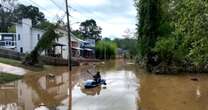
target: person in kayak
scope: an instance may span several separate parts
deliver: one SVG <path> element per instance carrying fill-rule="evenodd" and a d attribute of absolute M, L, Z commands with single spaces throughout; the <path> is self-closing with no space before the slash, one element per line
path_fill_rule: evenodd
<path fill-rule="evenodd" d="M 95 82 L 98 83 L 102 82 L 101 81 L 101 76 L 99 70 L 93 77 Z"/>

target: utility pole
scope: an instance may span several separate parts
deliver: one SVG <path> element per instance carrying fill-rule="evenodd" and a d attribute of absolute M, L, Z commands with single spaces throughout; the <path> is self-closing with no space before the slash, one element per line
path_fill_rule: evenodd
<path fill-rule="evenodd" d="M 64 0 L 66 1 L 66 10 L 67 18 L 67 22 L 68 36 L 68 49 L 69 47 L 68 51 L 69 55 L 67 56 L 69 57 L 68 60 L 69 69 L 71 72 L 72 68 L 72 64 L 71 51 L 71 31 L 70 24 L 69 15 L 68 4 L 68 0 Z"/>
<path fill-rule="evenodd" d="M 68 36 L 68 59 L 69 73 L 69 110 L 73 109 L 72 108 L 72 71 L 71 73 L 72 69 L 72 65 L 71 50 L 71 31 L 70 24 L 69 15 L 68 4 L 68 0 L 65 0 L 66 4 L 65 2 L 66 6 L 66 10 L 67 18 L 67 22 Z"/>

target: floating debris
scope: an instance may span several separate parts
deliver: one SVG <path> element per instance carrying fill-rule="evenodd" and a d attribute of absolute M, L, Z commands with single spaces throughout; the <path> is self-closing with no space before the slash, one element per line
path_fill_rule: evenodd
<path fill-rule="evenodd" d="M 199 79 L 197 78 L 191 78 L 192 81 L 199 81 Z"/>

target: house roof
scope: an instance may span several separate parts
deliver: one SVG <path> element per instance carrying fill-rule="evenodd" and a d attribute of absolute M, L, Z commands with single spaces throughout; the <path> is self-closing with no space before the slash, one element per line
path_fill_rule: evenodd
<path fill-rule="evenodd" d="M 84 48 L 84 50 L 91 51 L 93 51 L 93 49 L 88 48 Z"/>
<path fill-rule="evenodd" d="M 65 44 L 57 43 L 54 42 L 52 45 L 55 46 L 67 46 Z"/>
<path fill-rule="evenodd" d="M 78 38 L 72 33 L 71 34 L 71 41 L 85 42 L 85 41 Z M 68 33 L 66 29 L 62 28 L 60 28 L 60 27 L 55 30 L 61 32 L 65 35 L 63 36 L 67 36 Z"/>

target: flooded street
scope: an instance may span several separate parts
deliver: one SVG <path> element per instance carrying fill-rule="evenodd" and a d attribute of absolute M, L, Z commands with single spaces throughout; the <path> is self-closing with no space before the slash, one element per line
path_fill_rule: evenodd
<path fill-rule="evenodd" d="M 90 74 L 86 72 L 92 66 L 84 66 L 73 68 L 72 83 L 73 89 L 72 110 L 208 110 L 208 85 L 208 75 L 204 74 L 196 75 L 161 75 L 147 74 L 141 69 L 137 66 L 131 63 L 124 62 L 123 60 L 118 60 L 114 62 L 109 62 L 97 65 L 96 69 L 100 71 L 103 78 L 107 80 L 107 85 L 91 89 L 83 89 L 83 82 L 88 79 L 93 78 Z M 66 67 L 57 67 L 52 70 L 41 73 L 35 73 L 26 75 L 24 79 L 6 84 L 0 86 L 0 110 L 33 110 L 42 107 L 44 107 L 50 110 L 68 110 L 69 104 L 69 95 L 68 97 L 69 89 L 69 74 Z M 196 81 L 190 80 L 196 77 L 200 80 Z M 44 74 L 50 74 L 48 73 L 56 75 L 54 76 L 49 76 Z"/>

